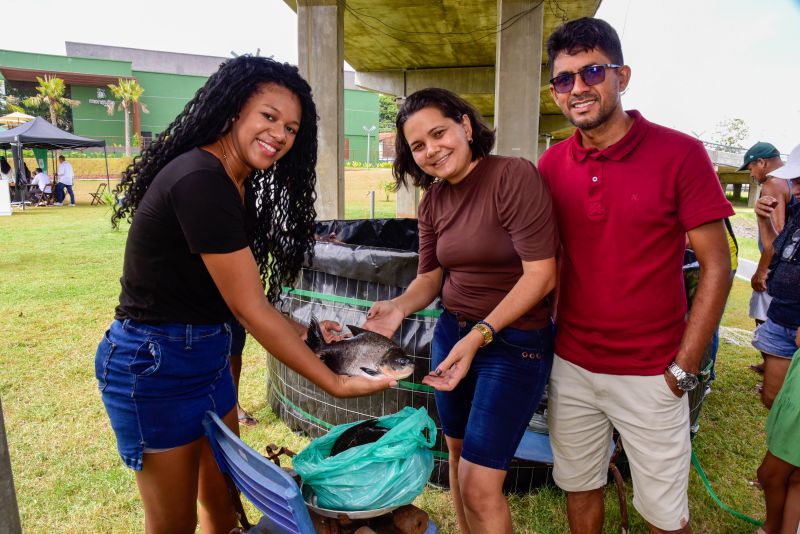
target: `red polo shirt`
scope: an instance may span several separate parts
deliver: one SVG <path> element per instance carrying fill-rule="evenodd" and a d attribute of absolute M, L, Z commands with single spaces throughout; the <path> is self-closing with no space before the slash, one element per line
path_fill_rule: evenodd
<path fill-rule="evenodd" d="M 619 142 L 603 150 L 583 148 L 578 130 L 573 137 L 552 147 L 541 158 L 538 168 L 551 190 L 563 250 L 561 265 L 555 349 L 559 356 L 592 372 L 625 375 L 660 375 L 677 353 L 685 327 L 686 304 L 682 271 L 682 263 L 686 232 L 696 227 L 734 214 L 702 143 L 684 134 L 649 122 L 636 111 L 627 111 L 635 123 Z"/>

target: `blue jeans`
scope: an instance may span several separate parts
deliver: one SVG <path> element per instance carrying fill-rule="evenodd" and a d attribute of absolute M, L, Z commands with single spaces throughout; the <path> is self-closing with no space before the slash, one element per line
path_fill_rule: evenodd
<path fill-rule="evenodd" d="M 168 449 L 188 444 L 204 435 L 202 420 L 207 410 L 212 410 L 221 417 L 230 412 L 236 404 L 236 393 L 229 364 L 231 329 L 227 323 L 212 325 L 166 324 L 149 325 L 129 320 L 115 320 L 98 345 L 95 361 L 95 369 L 101 396 L 116 436 L 118 451 L 125 465 L 135 470 L 141 470 L 145 449 Z"/>
<path fill-rule="evenodd" d="M 552 327 L 536 330 L 521 330 L 508 327 L 499 332 L 491 344 L 478 350 L 467 374 L 451 392 L 435 392 L 437 409 L 444 434 L 450 438 L 463 439 L 461 457 L 473 463 L 495 469 L 507 470 L 531 417 L 538 405 L 549 377 L 553 359 L 553 344 Z M 431 353 L 431 366 L 435 369 L 447 356 L 454 345 L 469 332 L 474 324 L 444 310 L 435 327 Z"/>
<path fill-rule="evenodd" d="M 75 205 L 75 199 L 73 191 L 73 188 L 71 184 L 64 184 L 60 182 L 56 184 L 56 201 L 60 203 L 64 201 L 66 196 L 64 190 L 66 189 L 69 194 L 71 204 Z"/>

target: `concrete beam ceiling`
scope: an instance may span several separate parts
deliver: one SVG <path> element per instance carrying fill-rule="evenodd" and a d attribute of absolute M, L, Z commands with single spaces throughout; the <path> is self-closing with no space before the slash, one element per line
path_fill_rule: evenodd
<path fill-rule="evenodd" d="M 402 96 L 424 87 L 437 85 L 454 90 L 476 106 L 483 116 L 490 117 L 494 114 L 494 71 L 496 56 L 497 33 L 514 24 L 515 19 L 497 22 L 498 4 L 497 0 L 346 0 L 344 16 L 344 58 L 357 71 L 356 84 L 388 94 Z M 557 140 L 569 134 L 570 128 L 552 116 L 561 116 L 560 110 L 553 103 L 545 83 L 550 77 L 547 65 L 545 39 L 563 21 L 595 14 L 601 0 L 544 0 L 544 12 L 542 57 L 537 60 L 542 72 L 543 87 L 540 93 L 540 125 L 559 126 L 556 130 L 539 129 L 541 133 L 553 135 Z M 284 0 L 293 9 L 297 12 L 296 0 Z"/>

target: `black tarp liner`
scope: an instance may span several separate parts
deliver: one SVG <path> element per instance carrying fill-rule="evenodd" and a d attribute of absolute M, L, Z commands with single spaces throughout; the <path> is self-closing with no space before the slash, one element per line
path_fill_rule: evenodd
<path fill-rule="evenodd" d="M 332 240 L 353 245 L 391 249 L 395 251 L 405 251 L 417 253 L 419 245 L 416 219 L 364 219 L 360 220 L 330 220 L 316 221 L 316 233 L 321 240 Z"/>

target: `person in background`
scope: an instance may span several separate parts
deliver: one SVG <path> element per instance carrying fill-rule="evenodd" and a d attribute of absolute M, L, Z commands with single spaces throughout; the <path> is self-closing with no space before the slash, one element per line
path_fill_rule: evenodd
<path fill-rule="evenodd" d="M 766 507 L 766 519 L 762 527 L 757 530 L 757 534 L 794 534 L 800 530 L 800 448 L 798 444 L 800 440 L 800 348 L 794 354 L 783 385 L 774 402 L 766 423 L 767 445 L 768 450 L 758 470 L 758 481 L 763 489 Z M 796 334 L 794 342 L 796 346 L 800 347 L 800 329 Z"/>
<path fill-rule="evenodd" d="M 754 210 L 758 218 L 759 230 L 764 246 L 764 251 L 771 258 L 766 285 L 771 298 L 765 321 L 755 329 L 752 345 L 761 351 L 765 361 L 764 378 L 761 399 L 767 409 L 771 407 L 782 385 L 796 347 L 794 341 L 800 322 L 800 203 L 791 204 L 786 213 L 785 224 L 780 232 L 775 228 L 773 214 L 781 208 L 782 199 L 770 196 L 762 196 L 757 202 Z M 788 183 L 794 198 L 800 201 L 800 144 L 792 150 L 786 164 L 770 172 L 772 177 Z"/>
<path fill-rule="evenodd" d="M 606 484 L 612 428 L 618 430 L 631 468 L 634 506 L 647 522 L 651 533 L 690 533 L 688 491 L 691 450 L 687 392 L 698 386 L 699 363 L 722 314 L 730 283 L 730 253 L 723 219 L 734 214 L 703 145 L 696 139 L 646 120 L 638 111 L 624 109 L 620 98 L 631 80 L 631 68 L 625 65 L 618 33 L 604 20 L 583 17 L 560 25 L 547 40 L 547 52 L 551 72 L 550 93 L 562 112 L 577 129 L 572 137 L 549 148 L 540 159 L 539 169 L 550 188 L 561 241 L 554 363 L 548 390 L 548 415 L 556 484 L 566 492 L 568 519 L 572 533 L 600 533 L 604 519 L 603 488 Z M 688 322 L 682 264 L 687 234 L 702 271 Z"/>
<path fill-rule="evenodd" d="M 62 154 L 59 157 L 59 163 L 56 188 L 56 205 L 62 206 L 66 196 L 64 191 L 66 190 L 69 194 L 70 198 L 70 206 L 75 207 L 75 199 L 73 189 L 74 172 L 71 165 Z"/>
<path fill-rule="evenodd" d="M 33 194 L 34 201 L 42 205 L 46 202 L 46 195 L 51 194 L 52 190 L 51 181 L 50 177 L 40 168 L 36 168 L 35 173 L 30 184 L 36 187 L 36 189 Z"/>
<path fill-rule="evenodd" d="M 372 394 L 397 383 L 390 380 L 335 375 L 301 340 L 306 328 L 290 321 L 275 309 L 283 286 L 293 284 L 305 259 L 313 253 L 317 143 L 316 110 L 309 86 L 296 67 L 267 58 L 245 55 L 225 61 L 166 129 L 123 174 L 111 223 L 131 219 L 125 250 L 120 297 L 112 325 L 99 342 L 95 357 L 95 373 L 102 399 L 116 437 L 118 451 L 125 465 L 134 470 L 148 533 L 195 533 L 198 515 L 202 532 L 229 532 L 236 524 L 233 506 L 203 430 L 202 421 L 207 411 L 214 411 L 233 431 L 238 431 L 235 388 L 229 363 L 232 323 L 235 318 L 272 355 L 331 395 L 347 397 Z M 323 335 L 330 339 L 337 324 L 327 322 Z"/>
<path fill-rule="evenodd" d="M 13 176 L 12 168 L 4 156 L 0 156 L 0 179 L 8 181 L 10 186 L 15 184 L 14 174 Z"/>
<path fill-rule="evenodd" d="M 773 226 L 776 232 L 780 232 L 785 224 L 787 209 L 794 201 L 786 181 L 771 176 L 772 172 L 783 166 L 778 149 L 772 144 L 765 142 L 757 142 L 745 153 L 740 171 L 749 170 L 752 179 L 761 187 L 760 196 L 770 196 L 780 201 L 773 211 L 771 217 Z M 760 256 L 756 270 L 751 279 L 752 293 L 750 303 L 749 314 L 755 321 L 757 327 L 765 321 L 768 307 L 771 299 L 766 287 L 767 272 L 772 255 L 771 249 L 764 247 L 761 231 L 759 226 L 758 243 Z M 766 361 L 762 358 L 760 363 L 751 365 L 749 368 L 763 375 Z"/>
<path fill-rule="evenodd" d="M 363 327 L 391 337 L 406 316 L 428 306 L 440 293 L 444 309 L 435 326 L 431 348 L 431 373 L 422 380 L 435 389 L 436 404 L 449 454 L 449 481 L 459 528 L 466 533 L 512 533 L 510 510 L 501 490 L 512 458 L 543 393 L 552 362 L 552 331 L 549 296 L 555 285 L 557 234 L 548 191 L 533 164 L 525 159 L 489 155 L 496 137 L 470 105 L 449 90 L 430 88 L 409 95 L 397 115 L 396 156 L 393 173 L 397 186 L 404 185 L 408 176 L 426 191 L 419 208 L 419 264 L 417 277 L 400 297 L 374 304 Z"/>

